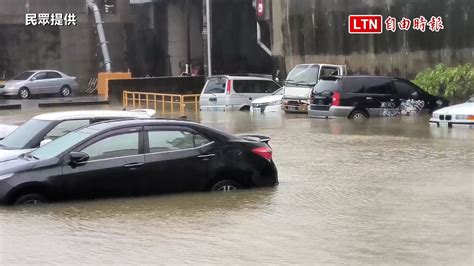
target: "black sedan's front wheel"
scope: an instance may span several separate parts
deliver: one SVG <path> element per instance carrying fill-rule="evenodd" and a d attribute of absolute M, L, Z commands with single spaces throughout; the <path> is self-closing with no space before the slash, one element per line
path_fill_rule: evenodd
<path fill-rule="evenodd" d="M 227 192 L 239 189 L 243 188 L 242 187 L 238 182 L 231 180 L 224 180 L 217 182 L 211 189 L 211 191 L 218 191 Z"/>
<path fill-rule="evenodd" d="M 29 194 L 26 194 L 21 196 L 17 199 L 15 200 L 14 205 L 34 205 L 46 203 L 48 202 L 47 198 L 39 194 L 33 193 Z"/>

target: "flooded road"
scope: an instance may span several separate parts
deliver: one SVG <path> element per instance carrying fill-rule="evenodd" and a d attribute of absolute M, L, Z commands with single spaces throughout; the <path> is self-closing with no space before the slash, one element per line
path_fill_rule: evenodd
<path fill-rule="evenodd" d="M 309 119 L 304 115 L 234 113 L 203 113 L 198 119 L 203 123 L 234 133 L 256 133 L 270 136 L 275 160 L 279 173 L 280 185 L 274 188 L 241 191 L 226 194 L 214 193 L 183 194 L 130 199 L 114 199 L 95 201 L 61 203 L 31 208 L 12 208 L 0 207 L 0 264 L 29 263 L 136 264 L 140 263 L 169 264 L 173 263 L 238 264 L 262 263 L 269 264 L 295 263 L 314 264 L 424 264 L 473 265 L 474 221 L 474 129 L 465 128 L 441 129 L 428 126 L 427 117 L 408 117 L 370 120 L 362 123 L 346 120 L 323 120 Z M 18 123 L 32 116 L 12 111 L 8 113 L 1 111 L 0 123 Z"/>

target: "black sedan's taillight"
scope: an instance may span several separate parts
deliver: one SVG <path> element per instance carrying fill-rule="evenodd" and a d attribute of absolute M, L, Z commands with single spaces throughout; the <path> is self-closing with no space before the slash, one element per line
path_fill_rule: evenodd
<path fill-rule="evenodd" d="M 271 159 L 272 161 L 272 149 L 269 147 L 258 147 L 260 148 L 256 148 L 252 149 L 252 152 L 270 161 Z"/>

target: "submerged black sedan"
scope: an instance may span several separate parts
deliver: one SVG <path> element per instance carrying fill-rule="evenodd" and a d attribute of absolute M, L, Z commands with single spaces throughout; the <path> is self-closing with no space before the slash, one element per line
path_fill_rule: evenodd
<path fill-rule="evenodd" d="M 22 155 L 18 158 L 0 163 L 0 202 L 6 204 L 36 204 L 50 201 L 110 197 L 132 196 L 193 191 L 226 191 L 249 187 L 272 186 L 278 184 L 277 170 L 272 159 L 272 150 L 268 144 L 268 138 L 260 136 L 236 136 L 196 123 L 178 120 L 153 120 L 124 120 L 94 124 L 69 133 L 32 152 Z"/>

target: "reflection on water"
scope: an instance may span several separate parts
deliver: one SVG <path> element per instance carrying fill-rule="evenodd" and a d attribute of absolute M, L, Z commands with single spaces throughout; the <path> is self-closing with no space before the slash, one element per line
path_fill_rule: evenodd
<path fill-rule="evenodd" d="M 205 113 L 189 118 L 234 133 L 256 133 L 270 136 L 275 159 L 279 172 L 280 185 L 276 188 L 241 191 L 229 194 L 205 193 L 160 196 L 143 198 L 61 203 L 33 208 L 0 208 L 0 264 L 19 263 L 157 263 L 214 263 L 253 264 L 257 263 L 354 264 L 473 264 L 473 186 L 474 129 L 464 128 L 449 129 L 430 127 L 426 117 L 410 117 L 374 119 L 360 123 L 347 120 L 327 120 L 309 119 L 304 115 L 232 113 Z M 13 114 L 1 117 L 7 119 L 28 119 L 28 115 Z"/>

